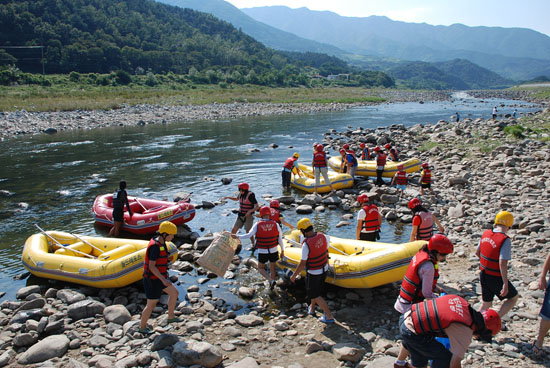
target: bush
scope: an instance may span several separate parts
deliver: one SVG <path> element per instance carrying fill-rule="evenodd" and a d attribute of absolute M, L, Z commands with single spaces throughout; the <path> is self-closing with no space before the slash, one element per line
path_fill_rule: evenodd
<path fill-rule="evenodd" d="M 523 133 L 524 133 L 525 129 L 523 126 L 519 125 L 512 125 L 510 126 L 506 126 L 503 130 L 505 133 L 513 136 L 516 138 L 521 139 L 525 137 Z"/>
<path fill-rule="evenodd" d="M 80 74 L 78 72 L 72 71 L 69 75 L 69 80 L 73 82 L 78 82 L 80 79 Z"/>
<path fill-rule="evenodd" d="M 116 82 L 117 84 L 126 85 L 130 84 L 132 81 L 132 79 L 129 73 L 123 70 L 118 70 L 116 73 Z"/>
<path fill-rule="evenodd" d="M 145 84 L 150 87 L 153 87 L 159 84 L 158 80 L 155 75 L 151 72 L 147 72 Z"/>

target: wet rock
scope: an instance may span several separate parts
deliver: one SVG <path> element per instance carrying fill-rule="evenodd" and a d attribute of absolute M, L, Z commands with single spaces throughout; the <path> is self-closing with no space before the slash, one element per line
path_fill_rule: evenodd
<path fill-rule="evenodd" d="M 125 306 L 120 304 L 118 305 L 112 305 L 107 307 L 103 310 L 103 314 L 106 322 L 109 323 L 111 322 L 120 325 L 122 325 L 131 320 L 132 316 Z"/>
<path fill-rule="evenodd" d="M 52 128 L 51 127 L 46 129 L 45 128 L 44 133 L 51 135 L 55 134 L 59 131 L 56 130 L 58 129 Z"/>
<path fill-rule="evenodd" d="M 174 194 L 173 199 L 174 202 L 184 201 L 188 201 L 190 198 L 192 194 L 193 193 L 185 192 L 178 192 Z"/>
<path fill-rule="evenodd" d="M 245 298 L 251 299 L 255 294 L 255 290 L 254 288 L 246 287 L 240 287 L 238 290 L 239 295 Z"/>
<path fill-rule="evenodd" d="M 30 319 L 38 321 L 43 317 L 47 315 L 47 311 L 43 309 L 30 309 L 32 310 L 27 310 L 18 312 L 13 316 L 9 322 L 10 325 L 18 323 L 24 323 L 28 320 Z"/>
<path fill-rule="evenodd" d="M 350 222 L 348 221 L 342 221 L 338 222 L 335 226 L 337 228 L 350 225 Z"/>
<path fill-rule="evenodd" d="M 232 178 L 229 178 L 225 177 L 221 179 L 221 182 L 225 185 L 227 185 L 231 183 L 232 182 Z"/>
<path fill-rule="evenodd" d="M 20 300 L 22 300 L 26 298 L 29 295 L 33 293 L 40 293 L 40 287 L 37 285 L 33 285 L 31 286 L 20 288 L 16 294 L 16 298 Z"/>
<path fill-rule="evenodd" d="M 261 317 L 254 315 L 250 314 L 248 315 L 240 315 L 235 318 L 235 321 L 240 325 L 244 327 L 252 327 L 256 326 L 261 325 L 265 322 L 263 320 Z"/>
<path fill-rule="evenodd" d="M 201 237 L 196 240 L 193 245 L 193 248 L 197 250 L 203 250 L 205 249 L 211 244 L 214 239 L 214 237 L 213 236 L 210 236 L 206 237 Z"/>
<path fill-rule="evenodd" d="M 174 345 L 172 356 L 174 363 L 184 366 L 199 365 L 209 368 L 217 366 L 221 362 L 223 358 L 221 350 L 217 347 L 206 342 L 187 341 L 189 342 L 179 342 Z"/>
<path fill-rule="evenodd" d="M 55 357 L 61 357 L 67 352 L 69 345 L 69 339 L 64 335 L 53 335 L 45 338 L 32 346 L 18 358 L 18 364 L 28 364 L 39 363 Z"/>
<path fill-rule="evenodd" d="M 299 214 L 309 214 L 313 212 L 313 210 L 312 206 L 308 205 L 301 205 L 296 208 L 296 213 Z"/>
<path fill-rule="evenodd" d="M 290 205 L 295 202 L 295 198 L 291 196 L 282 196 L 277 198 L 277 200 L 281 203 L 285 204 L 286 205 Z"/>
<path fill-rule="evenodd" d="M 215 204 L 209 201 L 202 201 L 202 207 L 206 209 L 210 209 L 215 207 Z"/>

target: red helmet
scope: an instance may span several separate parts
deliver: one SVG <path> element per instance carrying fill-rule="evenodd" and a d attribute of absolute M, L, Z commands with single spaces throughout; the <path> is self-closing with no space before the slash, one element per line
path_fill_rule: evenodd
<path fill-rule="evenodd" d="M 280 202 L 277 200 L 275 199 L 270 202 L 270 207 L 273 208 L 279 208 L 280 206 Z"/>
<path fill-rule="evenodd" d="M 398 170 L 403 170 L 404 169 L 404 165 L 403 164 L 399 164 L 397 167 Z"/>
<path fill-rule="evenodd" d="M 343 147 L 343 149 L 347 150 L 348 148 L 349 150 L 349 144 L 344 144 Z"/>
<path fill-rule="evenodd" d="M 341 148 L 339 152 L 341 153 L 345 153 L 346 152 L 345 149 L 342 148 L 342 150 Z"/>
<path fill-rule="evenodd" d="M 485 323 L 485 327 L 488 329 L 492 332 L 492 336 L 494 336 L 499 332 L 501 331 L 502 326 L 501 319 L 499 315 L 495 310 L 491 309 L 488 309 L 484 311 L 483 310 L 482 315 Z"/>
<path fill-rule="evenodd" d="M 267 216 L 271 216 L 271 211 L 269 207 L 265 206 L 264 206 L 260 208 L 259 212 L 261 217 Z"/>
<path fill-rule="evenodd" d="M 388 143 L 384 146 L 386 149 L 390 149 L 391 148 L 391 144 L 389 143 Z"/>
<path fill-rule="evenodd" d="M 378 146 L 376 146 L 373 150 L 376 152 L 380 151 L 382 149 Z"/>
<path fill-rule="evenodd" d="M 320 151 L 319 152 L 323 151 L 324 146 L 322 144 L 318 144 L 316 147 L 316 151 Z"/>
<path fill-rule="evenodd" d="M 361 203 L 367 202 L 369 201 L 369 197 L 365 194 L 362 194 L 357 197 L 357 201 Z"/>
<path fill-rule="evenodd" d="M 429 251 L 436 251 L 441 254 L 449 254 L 453 252 L 454 248 L 452 243 L 445 235 L 441 234 L 434 234 L 430 239 L 428 246 Z"/>
<path fill-rule="evenodd" d="M 426 163 L 422 163 L 421 167 L 422 165 L 422 168 L 428 168 L 429 166 L 429 164 L 425 162 Z"/>
<path fill-rule="evenodd" d="M 365 146 L 365 143 L 360 143 L 360 148 L 365 148 L 366 144 Z"/>
<path fill-rule="evenodd" d="M 244 182 L 243 182 L 239 184 L 238 183 L 238 187 L 239 191 L 241 189 L 248 191 L 249 190 L 249 186 L 248 183 Z"/>
<path fill-rule="evenodd" d="M 414 198 L 410 200 L 408 206 L 411 210 L 421 205 L 421 201 L 417 198 Z"/>

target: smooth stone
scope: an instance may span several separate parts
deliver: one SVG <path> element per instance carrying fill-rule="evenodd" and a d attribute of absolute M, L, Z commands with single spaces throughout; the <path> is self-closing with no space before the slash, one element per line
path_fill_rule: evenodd
<path fill-rule="evenodd" d="M 241 315 L 236 317 L 235 320 L 238 324 L 244 327 L 251 327 L 263 324 L 264 322 L 262 318 L 258 316 L 250 314 L 248 315 Z"/>
<path fill-rule="evenodd" d="M 125 306 L 120 304 L 118 305 L 113 305 L 106 307 L 103 311 L 104 318 L 107 323 L 114 323 L 120 325 L 122 325 L 127 322 L 131 320 L 132 316 Z"/>
<path fill-rule="evenodd" d="M 179 342 L 175 344 L 172 353 L 172 359 L 176 364 L 184 366 L 199 365 L 208 368 L 212 368 L 218 365 L 223 359 L 223 354 L 219 348 L 206 342 L 199 342 L 191 340 L 187 342 Z"/>
<path fill-rule="evenodd" d="M 250 357 L 246 357 L 239 361 L 231 364 L 226 367 L 228 368 L 255 368 L 260 367 L 254 358 Z"/>
<path fill-rule="evenodd" d="M 18 358 L 18 364 L 28 364 L 39 363 L 55 357 L 61 357 L 67 352 L 70 341 L 65 335 L 52 335 L 45 338 L 32 346 Z"/>

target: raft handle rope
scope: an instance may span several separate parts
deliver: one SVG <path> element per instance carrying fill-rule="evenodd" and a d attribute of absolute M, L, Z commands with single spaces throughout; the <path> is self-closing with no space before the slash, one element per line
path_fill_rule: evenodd
<path fill-rule="evenodd" d="M 66 246 L 62 244 L 57 240 L 50 235 L 42 229 L 36 224 L 34 224 L 35 226 L 41 233 L 54 242 L 62 248 L 66 248 Z M 83 252 L 73 249 L 68 249 L 71 251 L 93 259 L 95 259 L 97 258 L 93 256 Z"/>

